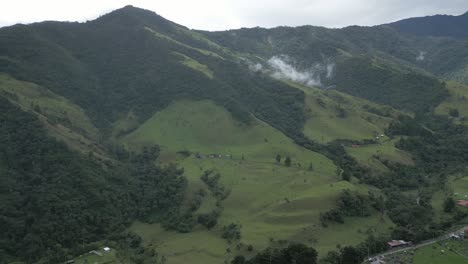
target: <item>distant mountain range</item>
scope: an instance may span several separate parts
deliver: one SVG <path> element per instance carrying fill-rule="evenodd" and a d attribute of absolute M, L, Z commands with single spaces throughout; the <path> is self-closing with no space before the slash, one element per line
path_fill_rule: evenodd
<path fill-rule="evenodd" d="M 468 37 L 468 12 L 458 16 L 444 15 L 439 15 L 406 19 L 395 22 L 388 25 L 394 28 L 400 32 L 420 36 L 449 37 L 460 38 L 464 38 Z"/>

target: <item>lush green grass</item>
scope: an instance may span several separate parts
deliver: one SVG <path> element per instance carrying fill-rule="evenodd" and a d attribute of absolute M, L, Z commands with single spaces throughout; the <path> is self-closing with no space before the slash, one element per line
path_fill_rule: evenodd
<path fill-rule="evenodd" d="M 442 220 L 447 218 L 448 216 L 446 212 L 444 212 L 444 202 L 447 197 L 452 197 L 456 200 L 464 199 L 462 200 L 468 200 L 468 176 L 460 175 L 456 176 L 452 176 L 448 178 L 447 188 L 437 191 L 433 196 L 431 202 L 435 212 L 437 218 Z M 468 211 L 468 209 L 462 207 L 457 205 L 457 206 L 463 210 Z"/>
<path fill-rule="evenodd" d="M 247 245 L 251 244 L 256 249 L 262 249 L 270 244 L 270 238 L 298 241 L 312 245 L 322 254 L 335 248 L 337 244 L 346 245 L 356 244 L 367 238 L 365 232 L 369 229 L 379 232 L 385 232 L 391 224 L 387 217 L 382 220 L 377 214 L 369 218 L 356 218 L 346 219 L 346 224 L 333 224 L 324 229 L 319 222 L 319 214 L 334 206 L 334 202 L 341 190 L 346 189 L 367 192 L 367 187 L 340 181 L 334 176 L 332 167 L 328 168 L 329 164 L 315 165 L 316 169 L 312 172 L 295 168 L 288 168 L 279 165 L 250 161 L 207 159 L 203 160 L 189 158 L 181 164 L 185 169 L 188 178 L 193 191 L 204 187 L 199 178 L 204 169 L 214 168 L 222 174 L 221 182 L 232 190 L 230 195 L 223 203 L 224 210 L 219 220 L 218 226 L 209 231 L 199 227 L 195 232 L 187 234 L 179 234 L 174 232 L 162 231 L 158 225 L 135 224 L 132 229 L 143 236 L 146 244 L 151 244 L 172 263 L 185 263 L 188 259 L 195 258 L 194 263 L 220 263 L 232 255 L 225 252 L 228 247 L 233 252 L 237 252 L 235 244 L 229 245 L 220 238 L 222 226 L 233 222 L 241 225 L 242 238 L 241 242 Z M 204 201 L 200 210 L 206 212 L 214 207 L 214 201 L 210 198 Z"/>
<path fill-rule="evenodd" d="M 95 250 L 98 252 L 102 254 L 102 256 L 99 256 L 95 254 L 92 254 L 88 253 L 80 256 L 76 258 L 74 263 L 77 264 L 105 264 L 109 263 L 115 264 L 120 263 L 116 256 L 116 252 L 113 248 L 108 252 L 103 251 L 105 250 Z"/>
<path fill-rule="evenodd" d="M 164 151 L 175 152 L 181 150 L 187 150 L 204 154 L 214 153 L 221 154 L 230 154 L 236 159 L 243 157 L 249 160 L 273 162 L 277 153 L 284 157 L 290 155 L 294 163 L 300 163 L 304 167 L 320 156 L 302 148 L 294 144 L 292 140 L 262 121 L 254 120 L 249 126 L 235 122 L 229 112 L 209 101 L 179 101 L 174 103 L 167 108 L 157 113 L 135 131 L 120 140 L 129 147 L 140 147 L 150 144 L 159 144 Z"/>
<path fill-rule="evenodd" d="M 214 78 L 213 73 L 206 65 L 200 63 L 194 59 L 183 54 L 178 52 L 174 52 L 173 54 L 181 58 L 181 63 L 186 66 L 203 74 L 209 78 L 212 79 Z"/>
<path fill-rule="evenodd" d="M 98 138 L 98 130 L 92 123 L 82 108 L 73 103 L 65 98 L 58 95 L 45 88 L 32 83 L 17 80 L 8 75 L 0 73 L 0 94 L 27 111 L 35 113 L 53 137 L 64 142 L 69 146 L 79 151 L 87 153 L 91 150 L 98 155 L 102 153 L 101 149 L 97 146 L 96 142 Z"/>
<path fill-rule="evenodd" d="M 388 169 L 376 158 L 377 156 L 385 160 L 410 165 L 414 164 L 412 158 L 410 154 L 395 147 L 395 142 L 399 139 L 390 140 L 386 137 L 381 137 L 378 141 L 382 143 L 370 145 L 366 145 L 354 147 L 346 147 L 347 152 L 353 157 L 361 164 L 367 167 L 376 172 L 384 172 Z"/>
<path fill-rule="evenodd" d="M 393 116 L 398 112 L 389 107 L 377 105 L 368 101 L 335 91 L 323 91 L 318 89 L 306 87 L 289 83 L 302 90 L 306 93 L 306 110 L 308 117 L 303 131 L 305 135 L 312 139 L 322 143 L 338 139 L 350 139 L 354 140 L 371 139 L 377 135 L 381 134 L 391 121 Z M 366 105 L 390 114 L 389 117 L 380 116 L 369 112 L 364 108 Z"/>
<path fill-rule="evenodd" d="M 467 263 L 468 259 L 465 258 L 451 251 L 445 246 L 436 243 L 436 244 L 429 245 L 422 248 L 416 250 L 413 261 L 414 264 L 458 264 Z"/>
<path fill-rule="evenodd" d="M 415 249 L 408 249 L 404 251 L 389 255 L 388 254 L 385 258 L 386 263 L 391 264 L 403 263 L 406 264 L 449 264 L 468 263 L 468 259 L 462 256 L 468 254 L 468 241 L 456 240 L 446 240 Z"/>
<path fill-rule="evenodd" d="M 35 111 L 54 121 L 60 122 L 65 124 L 68 123 L 70 127 L 82 130 L 82 133 L 91 138 L 96 138 L 98 131 L 91 122 L 82 109 L 68 100 L 51 92 L 50 90 L 29 82 L 19 81 L 5 74 L 0 74 L 0 93 L 3 93 L 7 97 L 15 101 L 24 109 L 31 111 Z"/>
<path fill-rule="evenodd" d="M 344 225 L 336 224 L 324 229 L 319 222 L 319 214 L 333 207 L 340 192 L 345 189 L 349 189 L 364 193 L 370 189 L 366 186 L 341 181 L 337 175 L 335 165 L 326 157 L 299 147 L 283 134 L 259 120 L 255 120 L 248 126 L 236 123 L 227 111 L 209 101 L 180 101 L 157 113 L 139 128 L 120 140 L 130 148 L 136 148 L 153 143 L 159 143 L 163 148 L 161 162 L 177 162 L 182 166 L 189 181 L 188 200 L 200 188 L 207 189 L 199 178 L 205 170 L 214 169 L 222 174 L 221 183 L 232 190 L 229 197 L 222 202 L 224 210 L 215 228 L 209 231 L 200 227 L 190 234 L 181 234 L 162 230 L 158 224 L 151 225 L 136 223 L 131 228 L 142 236 L 146 245 L 151 245 L 168 258 L 170 263 L 187 263 L 188 259 L 193 263 L 221 263 L 238 252 L 235 244 L 230 245 L 220 238 L 222 226 L 233 222 L 241 225 L 242 243 L 246 245 L 252 244 L 255 249 L 263 249 L 271 243 L 270 239 L 299 241 L 313 245 L 323 254 L 339 245 L 357 244 L 366 237 L 365 231 L 369 228 L 384 231 L 392 224 L 385 217 L 382 222 L 379 216 L 348 219 Z M 193 155 L 185 159 L 174 153 L 179 150 L 188 150 L 205 154 L 231 154 L 232 158 L 197 158 Z M 214 197 L 207 195 L 197 213 L 211 211 L 215 206 Z M 275 154 L 292 157 L 293 165 L 289 167 L 275 163 Z M 313 171 L 308 170 L 309 163 L 313 163 Z M 241 248 L 240 252 L 245 253 L 245 248 Z M 226 252 L 227 247 L 232 253 Z"/>
<path fill-rule="evenodd" d="M 468 86 L 459 83 L 453 82 L 447 82 L 447 89 L 449 90 L 450 96 L 439 105 L 435 110 L 436 114 L 441 114 L 448 115 L 451 108 L 452 109 L 458 109 L 460 117 L 468 117 Z M 460 118 L 456 121 L 460 121 L 467 126 L 468 122 L 467 120 L 463 120 Z"/>
<path fill-rule="evenodd" d="M 455 199 L 463 199 L 467 200 L 468 198 L 468 176 L 464 176 L 466 177 L 452 177 L 449 182 L 450 185 L 453 190 Z"/>
<path fill-rule="evenodd" d="M 168 36 L 158 32 L 148 27 L 145 27 L 146 30 L 150 32 L 156 37 L 184 47 L 187 48 L 194 50 L 204 55 L 211 56 L 224 60 L 224 58 L 218 54 L 214 52 L 198 48 L 193 47 L 186 44 L 178 41 Z"/>

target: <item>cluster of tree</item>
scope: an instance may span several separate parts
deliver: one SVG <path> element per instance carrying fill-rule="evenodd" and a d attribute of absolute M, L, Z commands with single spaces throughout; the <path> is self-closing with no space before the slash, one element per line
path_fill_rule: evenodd
<path fill-rule="evenodd" d="M 211 193 L 216 199 L 216 208 L 215 208 L 209 212 L 200 214 L 197 216 L 198 223 L 204 226 L 209 229 L 210 229 L 216 226 L 218 217 L 220 216 L 223 210 L 222 201 L 228 197 L 230 193 L 230 189 L 227 188 L 219 182 L 221 175 L 218 173 L 216 173 L 212 170 L 206 170 L 201 177 L 201 179 L 208 187 Z"/>
<path fill-rule="evenodd" d="M 268 248 L 259 253 L 255 256 L 249 260 L 247 260 L 242 256 L 236 256 L 231 262 L 231 264 L 317 264 L 317 251 L 313 248 L 307 246 L 303 244 L 293 243 L 285 248 Z"/>
<path fill-rule="evenodd" d="M 17 259 L 32 263 L 47 255 L 59 261 L 65 261 L 64 255 L 75 255 L 80 252 L 81 245 L 102 239 L 115 232 L 119 232 L 129 223 L 138 218 L 143 220 L 151 213 L 156 212 L 164 216 L 173 208 L 178 208 L 183 198 L 186 182 L 182 171 L 173 166 L 162 168 L 154 165 L 154 160 L 157 150 L 147 151 L 141 154 L 129 155 L 126 162 L 110 162 L 105 166 L 90 155 L 86 156 L 71 150 L 65 145 L 49 137 L 39 121 L 34 115 L 22 111 L 0 96 L 0 179 L 2 183 L 0 187 L 2 195 L 0 199 L 0 226 L 4 227 L 0 235 L 0 259 L 11 262 Z"/>
<path fill-rule="evenodd" d="M 415 112 L 422 112 L 430 110 L 441 102 L 448 94 L 445 84 L 434 78 L 417 73 L 407 72 L 393 69 L 384 63 L 371 57 L 353 57 L 342 61 L 338 63 L 337 68 L 336 80 L 337 89 L 358 97 L 369 99 L 375 102 L 392 106 L 401 109 L 409 110 Z"/>
<path fill-rule="evenodd" d="M 111 236 L 109 239 L 108 245 L 112 246 L 113 244 L 118 249 L 117 253 L 117 257 L 121 260 L 125 262 L 139 264 L 156 264 L 160 263 L 164 264 L 165 257 L 160 255 L 152 248 L 148 248 L 143 246 L 141 237 L 136 234 L 132 232 L 125 231 Z"/>
<path fill-rule="evenodd" d="M 241 226 L 237 224 L 233 223 L 223 227 L 222 234 L 222 238 L 223 238 L 229 241 L 238 240 L 242 239 L 241 238 Z"/>
<path fill-rule="evenodd" d="M 387 240 L 388 242 L 388 237 L 384 236 L 380 236 L 376 237 L 373 235 L 369 235 L 367 239 L 363 242 L 354 247 L 352 246 L 346 246 L 344 247 L 338 246 L 337 250 L 329 251 L 326 256 L 321 259 L 321 263 L 334 264 L 360 264 L 367 256 L 384 251 L 388 249 Z"/>
<path fill-rule="evenodd" d="M 361 165 L 351 156 L 347 153 L 343 145 L 338 141 L 331 142 L 326 144 L 320 144 L 309 139 L 302 133 L 288 134 L 295 142 L 297 144 L 307 149 L 320 153 L 324 155 L 328 158 L 332 160 L 339 169 L 339 173 L 343 180 L 350 181 L 352 176 L 360 179 L 364 177 L 369 174 L 369 170 Z"/>
<path fill-rule="evenodd" d="M 209 171 L 205 171 L 201 177 L 201 179 L 208 187 L 211 193 L 216 197 L 218 201 L 222 201 L 228 197 L 230 193 L 230 189 L 227 188 L 219 182 L 220 177 L 222 176 L 218 173 L 214 173 L 214 171 L 212 170 L 207 170 Z"/>
<path fill-rule="evenodd" d="M 284 165 L 288 167 L 290 167 L 292 164 L 292 159 L 289 157 L 291 156 L 287 156 L 284 160 Z M 276 163 L 279 164 L 280 164 L 282 159 L 281 155 L 277 154 L 275 158 Z"/>
<path fill-rule="evenodd" d="M 329 221 L 330 222 L 344 223 L 344 217 L 351 216 L 366 217 L 370 215 L 375 204 L 374 199 L 376 198 L 373 196 L 366 196 L 358 193 L 354 193 L 349 190 L 343 190 L 340 194 L 338 198 L 336 203 L 337 207 L 320 214 L 320 220 L 322 225 L 326 227 Z"/>

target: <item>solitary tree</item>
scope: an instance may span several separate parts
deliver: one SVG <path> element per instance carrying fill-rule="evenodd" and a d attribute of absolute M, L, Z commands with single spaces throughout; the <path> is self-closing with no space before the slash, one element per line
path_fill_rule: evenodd
<path fill-rule="evenodd" d="M 286 157 L 285 162 L 284 160 L 285 166 L 290 167 L 291 165 L 291 159 L 288 155 L 288 157 Z"/>
<path fill-rule="evenodd" d="M 448 213 L 453 211 L 453 210 L 455 207 L 455 202 L 453 198 L 452 197 L 448 197 L 444 202 L 444 211 Z"/>
<path fill-rule="evenodd" d="M 459 117 L 459 110 L 455 108 L 451 108 L 449 111 L 449 115 L 453 117 Z"/>
<path fill-rule="evenodd" d="M 276 158 L 276 162 L 279 164 L 281 161 L 281 156 L 278 154 L 277 153 L 275 160 Z"/>
<path fill-rule="evenodd" d="M 313 171 L 313 166 L 312 161 L 309 165 L 308 169 L 309 171 Z"/>

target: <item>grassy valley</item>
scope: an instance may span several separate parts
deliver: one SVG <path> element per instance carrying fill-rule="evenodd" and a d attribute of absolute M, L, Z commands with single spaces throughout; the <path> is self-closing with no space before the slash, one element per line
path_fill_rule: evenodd
<path fill-rule="evenodd" d="M 320 214 L 333 206 L 340 192 L 347 189 L 366 194 L 371 188 L 365 185 L 343 181 L 338 174 L 336 166 L 328 159 L 321 155 L 299 147 L 283 134 L 259 120 L 252 121 L 249 125 L 237 123 L 227 111 L 208 101 L 180 101 L 159 112 L 133 132 L 121 139 L 123 143 L 132 148 L 138 148 L 145 145 L 158 143 L 162 146 L 161 163 L 176 162 L 183 167 L 189 183 L 189 197 L 194 195 L 201 188 L 205 188 L 200 178 L 204 171 L 213 169 L 221 174 L 221 183 L 230 190 L 230 195 L 222 202 L 223 210 L 216 227 L 208 232 L 201 227 L 195 229 L 194 233 L 182 234 L 165 231 L 157 224 L 150 225 L 139 223 L 132 226 L 132 230 L 141 235 L 144 241 L 166 256 L 171 263 L 183 263 L 188 259 L 195 258 L 196 262 L 213 263 L 227 259 L 240 252 L 246 252 L 247 245 L 252 245 L 255 250 L 264 248 L 277 240 L 291 240 L 313 245 L 323 254 L 336 247 L 337 242 L 352 236 L 345 245 L 355 245 L 365 239 L 367 230 L 374 232 L 385 232 L 392 224 L 388 218 L 381 219 L 377 212 L 370 218 L 347 220 L 345 224 L 335 224 L 327 228 L 322 227 L 319 218 Z M 221 237 L 221 227 L 233 223 L 240 224 L 242 237 L 236 244 L 230 244 Z M 205 197 L 198 213 L 214 209 L 213 197 Z M 284 166 L 283 160 L 279 165 L 275 159 L 277 153 L 283 158 L 291 157 L 292 163 L 291 167 Z M 188 158 L 176 152 L 188 151 L 192 154 Z M 240 249 L 236 248 L 239 243 L 245 246 Z M 199 245 L 198 241 L 207 242 Z M 216 153 L 216 157 L 209 156 Z"/>
<path fill-rule="evenodd" d="M 451 204 L 456 199 L 463 199 L 467 193 L 466 166 L 468 159 L 466 87 L 463 66 L 448 67 L 441 58 L 446 49 L 436 52 L 444 43 L 456 50 L 463 50 L 465 40 L 403 35 L 390 25 L 333 29 L 306 26 L 302 27 L 257 28 L 215 32 L 196 31 L 169 21 L 150 11 L 128 6 L 84 23 L 48 22 L 0 28 L 0 177 L 4 185 L 0 186 L 0 224 L 8 230 L 0 236 L 0 263 L 62 263 L 72 259 L 77 263 L 203 263 L 264 264 L 265 256 L 294 259 L 301 254 L 322 264 L 360 263 L 365 256 L 387 250 L 389 239 L 403 239 L 417 242 L 431 238 L 467 221 L 468 213 Z M 414 256 L 415 264 L 424 261 L 438 249 L 421 248 Z M 432 51 L 423 59 L 417 59 L 422 48 Z"/>

